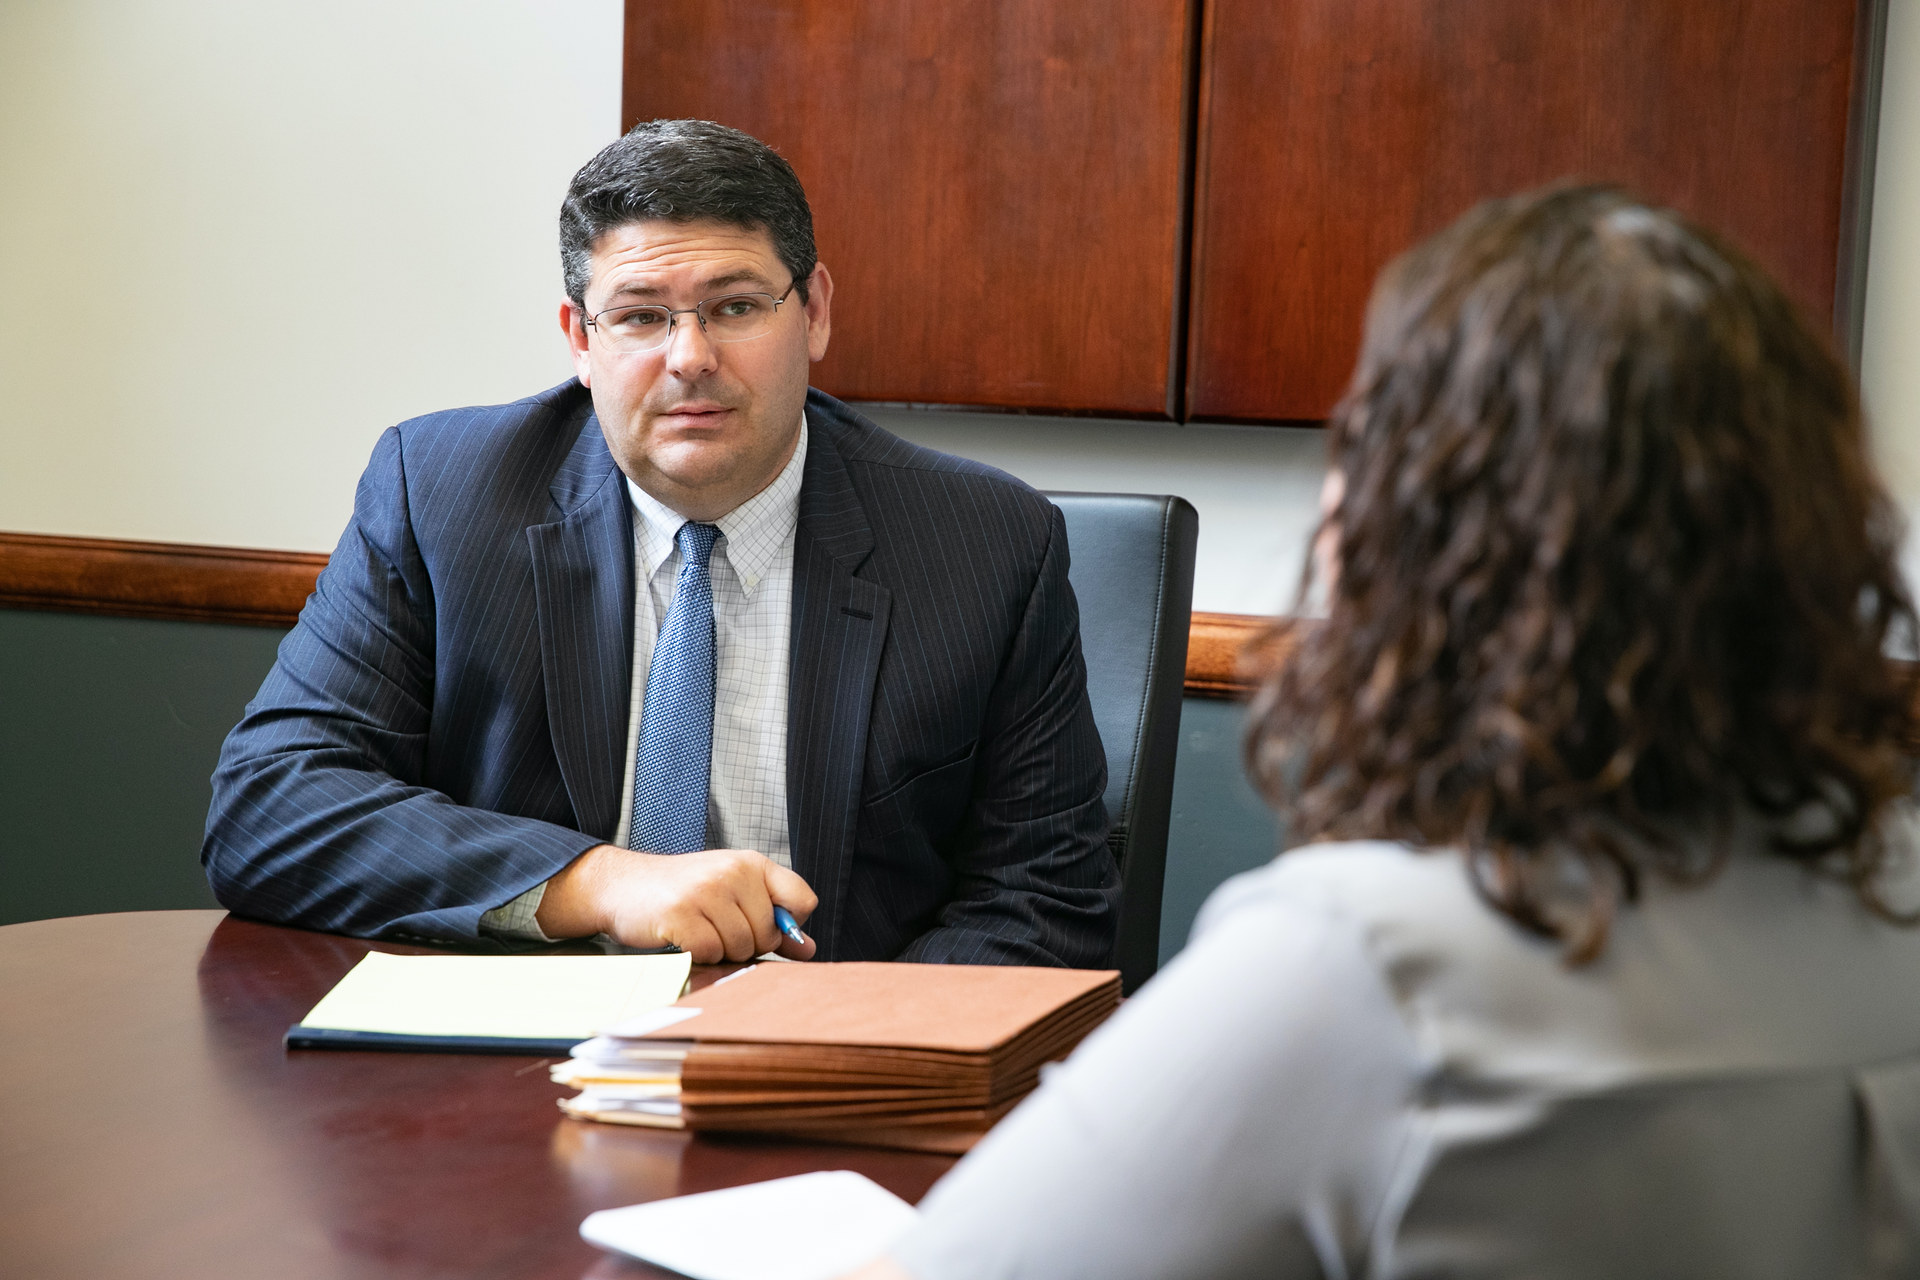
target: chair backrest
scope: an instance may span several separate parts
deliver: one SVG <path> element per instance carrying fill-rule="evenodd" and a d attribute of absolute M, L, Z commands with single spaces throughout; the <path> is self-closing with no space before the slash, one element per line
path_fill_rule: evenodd
<path fill-rule="evenodd" d="M 1109 839 L 1124 885 L 1116 959 L 1128 992 L 1145 982 L 1157 968 L 1162 891 L 1191 607 L 1198 513 L 1182 498 L 1166 496 L 1048 492 L 1064 515 L 1071 556 L 1069 576 L 1078 602 L 1090 701 L 1107 756 L 1108 782 L 1105 800 L 1112 826 Z"/>
<path fill-rule="evenodd" d="M 1436 1111 L 1426 1173 L 1402 1214 L 1379 1274 L 1405 1280 L 1453 1277 L 1583 1280 L 1588 1277 L 1738 1277 L 1742 1280 L 1915 1276 L 1920 1268 L 1920 1060 L 1876 1066 L 1757 1074 L 1637 1085 L 1560 1099 L 1456 1106 Z"/>

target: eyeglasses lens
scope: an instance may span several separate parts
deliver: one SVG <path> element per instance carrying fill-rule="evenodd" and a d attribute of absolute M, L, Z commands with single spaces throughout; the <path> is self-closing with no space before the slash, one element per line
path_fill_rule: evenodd
<path fill-rule="evenodd" d="M 779 303 L 770 294 L 744 293 L 706 299 L 695 308 L 709 341 L 734 342 L 760 337 L 770 331 Z M 687 313 L 653 305 L 610 309 L 595 317 L 595 325 L 610 346 L 627 351 L 650 350 L 666 343 L 675 323 L 682 322 Z"/>

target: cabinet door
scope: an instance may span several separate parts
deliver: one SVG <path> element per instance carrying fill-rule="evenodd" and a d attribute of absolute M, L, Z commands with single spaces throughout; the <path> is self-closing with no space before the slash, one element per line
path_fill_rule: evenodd
<path fill-rule="evenodd" d="M 626 11 L 624 120 L 698 116 L 740 128 L 776 146 L 793 164 L 810 196 L 820 254 L 836 281 L 831 348 L 814 384 L 846 398 L 1166 417 L 1173 411 L 1178 334 L 1174 320 L 1182 257 L 1183 138 L 1190 45 L 1189 0 L 755 0 L 629 0 Z"/>
<path fill-rule="evenodd" d="M 1209 0 L 1204 38 L 1188 403 L 1194 417 L 1233 420 L 1321 420 L 1342 392 L 1354 360 L 1370 281 L 1387 260 L 1484 198 L 1510 194 L 1568 176 L 1623 182 L 1726 233 L 1770 268 L 1824 329 L 1834 304 L 1856 6 L 1817 0 Z"/>

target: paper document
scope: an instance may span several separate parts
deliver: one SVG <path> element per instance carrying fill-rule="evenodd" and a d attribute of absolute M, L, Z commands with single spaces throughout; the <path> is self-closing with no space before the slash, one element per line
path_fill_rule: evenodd
<path fill-rule="evenodd" d="M 581 1224 L 581 1236 L 596 1246 L 632 1256 L 700 1280 L 827 1280 L 882 1255 L 918 1218 L 915 1208 L 858 1173 L 842 1170 L 802 1175 L 594 1213 Z"/>
<path fill-rule="evenodd" d="M 678 999 L 690 975 L 690 954 L 591 956 L 400 955 L 369 952 L 301 1021 L 306 1028 L 432 1037 L 485 1037 L 581 1040 Z"/>

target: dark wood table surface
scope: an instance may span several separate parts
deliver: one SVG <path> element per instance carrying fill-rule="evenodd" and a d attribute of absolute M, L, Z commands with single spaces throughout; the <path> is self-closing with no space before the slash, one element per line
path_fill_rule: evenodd
<path fill-rule="evenodd" d="M 284 1050 L 280 1039 L 367 950 L 423 951 L 243 921 L 213 910 L 83 916 L 0 927 L 0 1275 L 39 1279 L 335 1277 L 601 1280 L 669 1274 L 600 1253 L 577 1236 L 589 1211 L 820 1169 L 853 1169 L 914 1201 L 952 1164 L 951 1158 L 841 1146 L 709 1137 L 570 1121 L 554 1105 L 572 1090 L 549 1082 L 545 1058 Z"/>

